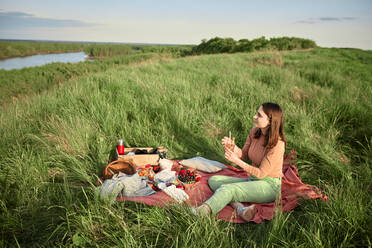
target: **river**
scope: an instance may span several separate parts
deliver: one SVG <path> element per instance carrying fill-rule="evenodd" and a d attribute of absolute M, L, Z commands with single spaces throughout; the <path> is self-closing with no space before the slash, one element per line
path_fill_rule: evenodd
<path fill-rule="evenodd" d="M 84 52 L 74 52 L 72 53 L 49 54 L 36 55 L 24 57 L 19 57 L 2 60 L 0 62 L 0 69 L 10 70 L 15 69 L 19 69 L 27 67 L 41 66 L 47 64 L 56 62 L 69 63 L 75 63 L 85 61 L 89 58 Z"/>

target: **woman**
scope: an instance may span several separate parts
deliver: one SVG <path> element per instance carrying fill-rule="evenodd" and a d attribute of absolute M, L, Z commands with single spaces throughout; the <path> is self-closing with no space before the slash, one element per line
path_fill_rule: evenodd
<path fill-rule="evenodd" d="M 280 193 L 281 187 L 282 167 L 286 141 L 284 134 L 283 125 L 284 120 L 282 110 L 278 104 L 268 102 L 261 105 L 253 118 L 255 127 L 250 132 L 242 149 L 235 145 L 234 140 L 227 137 L 222 138 L 222 142 L 225 152 L 225 158 L 238 166 L 250 174 L 249 178 L 238 178 L 226 176 L 213 176 L 209 179 L 208 183 L 211 189 L 215 192 L 212 197 L 194 211 L 198 214 L 216 214 L 225 207 L 229 202 L 236 210 L 237 214 L 247 221 L 252 219 L 256 211 L 255 204 L 245 208 L 240 202 L 263 203 L 273 202 Z M 249 158 L 252 160 L 252 166 L 243 161 Z"/>

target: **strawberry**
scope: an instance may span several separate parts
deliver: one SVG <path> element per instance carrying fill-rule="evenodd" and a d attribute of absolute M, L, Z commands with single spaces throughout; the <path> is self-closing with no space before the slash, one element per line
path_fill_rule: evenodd
<path fill-rule="evenodd" d="M 180 175 L 179 174 L 178 179 L 183 182 L 186 181 L 186 176 L 184 175 Z"/>
<path fill-rule="evenodd" d="M 195 182 L 197 182 L 201 180 L 201 176 L 200 175 L 196 175 L 195 178 Z"/>
<path fill-rule="evenodd" d="M 158 183 L 156 182 L 153 183 L 149 185 L 151 186 L 153 190 L 158 191 L 160 190 L 158 186 Z"/>
<path fill-rule="evenodd" d="M 183 189 L 184 191 L 185 188 L 183 184 L 179 184 L 175 186 L 177 187 L 175 188 Z"/>
<path fill-rule="evenodd" d="M 156 173 L 160 171 L 160 166 L 158 165 L 152 165 L 153 171 Z"/>
<path fill-rule="evenodd" d="M 179 175 L 184 176 L 188 173 L 187 172 L 185 168 L 183 168 L 179 171 Z"/>

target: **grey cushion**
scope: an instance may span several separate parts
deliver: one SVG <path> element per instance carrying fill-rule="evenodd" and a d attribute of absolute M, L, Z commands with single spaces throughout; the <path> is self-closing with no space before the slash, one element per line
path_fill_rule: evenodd
<path fill-rule="evenodd" d="M 179 163 L 185 166 L 192 168 L 194 168 L 201 171 L 209 173 L 212 173 L 220 171 L 224 168 L 228 168 L 225 165 L 217 161 L 210 160 L 202 157 L 196 157 L 188 159 L 182 160 Z"/>

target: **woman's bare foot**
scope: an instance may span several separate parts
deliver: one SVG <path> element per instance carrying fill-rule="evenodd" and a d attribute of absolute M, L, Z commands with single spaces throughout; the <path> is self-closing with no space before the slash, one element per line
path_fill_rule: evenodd
<path fill-rule="evenodd" d="M 241 209 L 241 214 L 239 214 L 241 218 L 248 222 L 252 220 L 254 216 L 257 212 L 257 209 L 255 205 L 254 204 L 247 207 L 243 207 L 245 208 Z"/>
<path fill-rule="evenodd" d="M 194 213 L 192 214 L 206 216 L 210 214 L 211 213 L 211 209 L 209 205 L 205 204 L 202 204 L 202 205 L 196 208 L 192 208 L 191 211 Z"/>
<path fill-rule="evenodd" d="M 240 213 L 238 213 L 240 209 L 244 208 L 244 205 L 240 202 L 231 202 L 230 205 L 235 209 L 238 214 Z"/>

